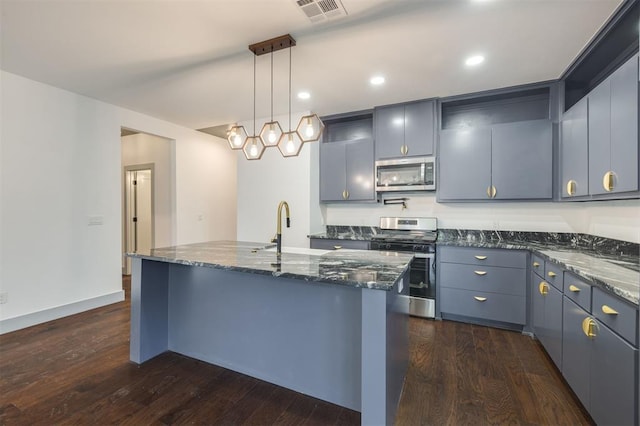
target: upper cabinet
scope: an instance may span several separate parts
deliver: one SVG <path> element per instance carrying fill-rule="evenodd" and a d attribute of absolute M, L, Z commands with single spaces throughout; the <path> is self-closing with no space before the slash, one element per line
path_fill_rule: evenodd
<path fill-rule="evenodd" d="M 638 84 L 638 56 L 634 56 L 588 94 L 589 109 L 588 117 L 589 157 L 589 186 L 591 195 L 638 191 Z"/>
<path fill-rule="evenodd" d="M 324 118 L 325 128 L 320 145 L 320 201 L 325 202 L 348 201 L 375 201 L 374 178 L 374 165 L 373 120 L 371 112 L 366 112 L 348 116 L 339 116 Z"/>
<path fill-rule="evenodd" d="M 437 194 L 439 201 L 482 201 L 528 199 L 551 199 L 553 195 L 553 138 L 552 123 L 549 117 L 549 87 L 454 101 L 442 101 L 442 128 L 439 141 L 439 176 Z"/>
<path fill-rule="evenodd" d="M 380 107 L 376 107 L 374 111 L 375 125 L 375 160 L 410 156 L 433 156 L 436 126 L 436 100 L 427 100 Z"/>
<path fill-rule="evenodd" d="M 560 167 L 562 198 L 584 196 L 589 194 L 588 153 L 588 99 L 585 97 L 564 113 L 562 118 L 561 131 L 560 158 L 561 163 Z"/>

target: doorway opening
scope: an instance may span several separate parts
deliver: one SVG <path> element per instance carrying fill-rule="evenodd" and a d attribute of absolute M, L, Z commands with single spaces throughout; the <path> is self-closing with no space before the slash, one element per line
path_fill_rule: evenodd
<path fill-rule="evenodd" d="M 124 193 L 124 235 L 125 253 L 148 253 L 154 246 L 154 211 L 153 207 L 154 191 L 154 164 L 144 164 L 140 165 L 126 166 L 124 180 L 125 184 Z M 123 274 L 130 275 L 131 271 L 131 259 L 125 256 L 123 266 Z"/>

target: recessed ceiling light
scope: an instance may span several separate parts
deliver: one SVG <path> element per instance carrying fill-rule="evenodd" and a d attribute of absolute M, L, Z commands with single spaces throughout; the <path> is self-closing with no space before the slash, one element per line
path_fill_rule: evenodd
<path fill-rule="evenodd" d="M 297 96 L 298 96 L 299 99 L 309 99 L 310 97 L 310 93 L 305 91 L 300 91 L 302 92 L 299 92 Z"/>
<path fill-rule="evenodd" d="M 484 56 L 480 55 L 475 55 L 466 59 L 465 64 L 468 66 L 475 66 L 480 64 L 485 60 Z"/>
<path fill-rule="evenodd" d="M 382 76 L 375 76 L 370 79 L 370 83 L 373 85 L 380 85 L 384 83 L 385 82 L 385 78 Z"/>

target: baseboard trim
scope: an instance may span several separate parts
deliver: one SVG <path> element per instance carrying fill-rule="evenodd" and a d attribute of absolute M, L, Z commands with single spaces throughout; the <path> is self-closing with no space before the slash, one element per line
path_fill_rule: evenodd
<path fill-rule="evenodd" d="M 76 314 L 100 307 L 119 302 L 124 300 L 124 290 L 120 290 L 115 292 L 96 297 L 75 302 L 15 317 L 0 320 L 0 334 L 3 334 L 29 327 L 68 316 Z"/>

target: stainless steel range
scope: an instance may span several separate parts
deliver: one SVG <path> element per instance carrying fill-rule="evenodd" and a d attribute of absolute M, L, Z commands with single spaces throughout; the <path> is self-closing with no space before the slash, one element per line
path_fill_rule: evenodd
<path fill-rule="evenodd" d="M 406 252 L 411 252 L 415 255 L 410 267 L 410 315 L 428 318 L 435 318 L 435 301 L 436 291 L 435 258 L 436 252 L 435 245 L 437 238 L 437 219 L 424 217 L 418 218 L 380 217 L 380 233 L 372 237 L 371 249 L 376 250 Z"/>

